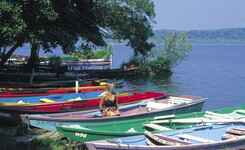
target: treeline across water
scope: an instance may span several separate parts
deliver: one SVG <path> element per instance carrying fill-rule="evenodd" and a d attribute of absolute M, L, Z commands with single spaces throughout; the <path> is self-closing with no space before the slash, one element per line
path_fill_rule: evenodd
<path fill-rule="evenodd" d="M 149 40 L 153 41 L 156 40 L 160 37 L 161 39 L 167 32 L 171 31 L 182 32 L 186 33 L 187 39 L 191 42 L 236 42 L 238 43 L 245 42 L 245 28 L 230 28 L 226 29 L 208 30 L 197 30 L 185 31 L 167 30 L 164 29 L 160 30 L 154 30 L 155 36 Z"/>

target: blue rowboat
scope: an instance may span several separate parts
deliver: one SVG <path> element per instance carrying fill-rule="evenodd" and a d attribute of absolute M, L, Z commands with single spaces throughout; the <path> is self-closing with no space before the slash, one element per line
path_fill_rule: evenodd
<path fill-rule="evenodd" d="M 95 92 L 80 93 L 66 94 L 54 95 L 44 96 L 40 96 L 26 97 L 8 98 L 1 98 L 0 101 L 0 105 L 5 102 L 12 103 L 38 103 L 43 102 L 42 99 L 46 100 L 48 99 L 54 101 L 66 101 L 72 99 L 82 100 L 83 99 L 87 99 L 100 97 L 100 95 L 105 91 L 97 91 Z M 115 92 L 120 92 L 123 90 L 121 89 L 116 89 Z"/>
<path fill-rule="evenodd" d="M 238 123 L 227 123 L 211 125 L 197 126 L 179 130 L 176 130 L 159 133 L 152 133 L 146 130 L 144 135 L 133 136 L 120 138 L 108 139 L 97 141 L 85 142 L 87 148 L 91 150 L 100 149 L 126 149 L 159 150 L 208 150 L 231 149 L 241 149 L 245 148 L 245 124 L 242 122 Z"/>

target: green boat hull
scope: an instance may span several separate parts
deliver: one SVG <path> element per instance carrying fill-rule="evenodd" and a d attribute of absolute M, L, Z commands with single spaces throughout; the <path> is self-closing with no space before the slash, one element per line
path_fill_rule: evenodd
<path fill-rule="evenodd" d="M 144 134 L 144 131 L 147 130 L 153 132 L 160 132 L 179 129 L 191 126 L 197 125 L 199 124 L 189 124 L 173 123 L 157 124 L 162 127 L 164 128 L 149 128 L 149 127 L 145 125 L 149 122 L 154 121 L 154 117 L 147 117 L 145 118 L 141 118 L 125 120 L 120 120 L 108 122 L 93 123 L 87 124 L 81 123 L 76 125 L 72 125 L 56 126 L 57 130 L 61 133 L 66 137 L 80 142 L 84 142 L 105 139 L 109 139 L 129 136 L 140 135 Z M 175 116 L 170 119 L 186 119 L 191 118 L 202 117 L 206 114 L 203 110 L 203 112 L 196 112 L 179 114 L 173 115 Z M 245 110 L 245 104 L 244 106 L 224 109 L 219 110 L 211 111 L 212 112 L 220 114 L 226 114 L 231 113 L 237 110 Z M 172 114 L 170 111 L 169 113 L 161 114 L 164 115 L 168 115 Z"/>

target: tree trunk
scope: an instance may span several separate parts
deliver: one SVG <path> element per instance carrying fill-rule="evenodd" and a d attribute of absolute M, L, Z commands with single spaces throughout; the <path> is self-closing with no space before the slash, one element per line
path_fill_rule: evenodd
<path fill-rule="evenodd" d="M 20 40 L 16 43 L 15 44 L 6 54 L 3 54 L 2 59 L 0 62 L 0 68 L 3 68 L 4 65 L 13 53 L 16 49 L 22 45 L 24 41 L 24 39 Z"/>
<path fill-rule="evenodd" d="M 4 53 L 0 62 L 0 68 L 3 68 L 4 66 L 4 65 L 11 56 L 15 50 L 23 44 L 24 40 L 22 40 L 18 41 L 5 55 Z"/>
<path fill-rule="evenodd" d="M 31 46 L 31 51 L 30 56 L 27 63 L 26 69 L 27 71 L 31 71 L 32 69 L 37 67 L 38 63 L 38 59 L 40 47 L 40 45 L 35 43 L 32 43 Z"/>

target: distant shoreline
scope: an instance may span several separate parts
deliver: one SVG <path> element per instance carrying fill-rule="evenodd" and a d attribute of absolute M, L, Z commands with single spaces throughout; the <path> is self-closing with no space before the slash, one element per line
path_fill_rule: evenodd
<path fill-rule="evenodd" d="M 155 41 L 159 37 L 163 38 L 163 35 L 170 31 L 172 31 L 184 33 L 186 34 L 188 40 L 192 43 L 202 42 L 209 43 L 245 43 L 245 28 L 226 28 L 228 29 L 223 29 L 205 30 L 191 30 L 187 31 L 175 30 L 161 29 L 163 30 L 154 30 L 154 37 L 150 38 L 150 41 Z"/>

